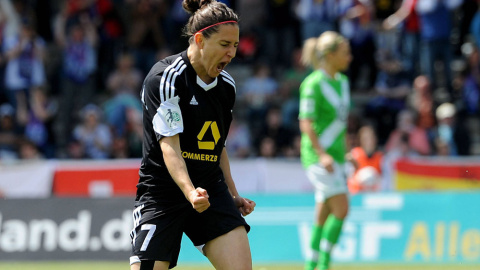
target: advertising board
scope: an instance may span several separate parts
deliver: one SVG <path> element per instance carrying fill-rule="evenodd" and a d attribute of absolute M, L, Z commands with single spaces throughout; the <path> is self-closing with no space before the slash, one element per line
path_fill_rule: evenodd
<path fill-rule="evenodd" d="M 343 228 L 343 233 L 333 255 L 335 261 L 346 263 L 463 263 L 480 264 L 480 215 L 478 209 L 480 192 L 450 193 L 380 193 L 355 195 L 351 197 L 351 210 Z M 53 198 L 49 199 L 13 199 L 0 201 L 0 260 L 123 260 L 128 263 L 130 244 L 129 234 L 132 227 L 132 212 L 133 198 Z M 313 194 L 255 194 L 247 197 L 255 200 L 257 204 L 255 212 L 246 218 L 252 228 L 249 234 L 253 260 L 257 263 L 302 263 L 307 250 L 314 203 Z M 184 237 L 179 262 L 208 262 L 190 242 L 188 238 Z"/>

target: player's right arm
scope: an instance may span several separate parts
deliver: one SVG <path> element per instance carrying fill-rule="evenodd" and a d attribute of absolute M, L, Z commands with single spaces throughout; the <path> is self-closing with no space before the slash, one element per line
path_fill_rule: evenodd
<path fill-rule="evenodd" d="M 315 131 L 313 126 L 314 120 L 318 117 L 318 113 L 315 108 L 317 107 L 318 97 L 316 97 L 315 92 L 319 89 L 316 89 L 318 83 L 313 83 L 307 79 L 300 87 L 300 97 L 299 128 L 302 133 L 307 135 L 310 140 L 312 144 L 312 147 L 316 152 L 319 157 L 319 161 L 322 166 L 329 172 L 333 172 L 333 159 L 325 150 L 320 143 L 318 136 Z"/>
<path fill-rule="evenodd" d="M 159 142 L 162 157 L 169 174 L 196 211 L 201 212 L 205 211 L 210 205 L 207 192 L 201 188 L 195 188 L 188 173 L 186 165 L 181 153 L 179 134 L 184 131 L 182 114 L 179 102 L 179 97 L 178 92 L 184 90 L 186 86 L 181 79 L 177 79 L 187 66 L 183 61 L 179 55 L 173 62 L 163 62 L 164 66 L 160 65 L 156 67 L 157 74 L 146 78 L 144 83 L 144 87 L 141 94 L 142 101 L 144 105 L 146 117 L 151 120 L 151 128 L 154 133 L 152 140 Z"/>
<path fill-rule="evenodd" d="M 315 132 L 313 128 L 313 121 L 310 119 L 300 119 L 299 122 L 300 127 L 300 131 L 308 136 L 312 143 L 312 147 L 316 152 L 319 157 L 319 161 L 324 168 L 329 172 L 333 172 L 333 165 L 334 161 L 332 157 L 328 154 L 320 144 L 319 141 L 318 137 Z"/>
<path fill-rule="evenodd" d="M 409 16 L 410 16 L 412 12 L 414 7 L 412 5 L 414 4 L 412 0 L 404 0 L 402 3 L 401 7 L 394 13 L 388 17 L 383 21 L 382 25 L 386 30 L 390 30 L 396 27 L 401 23 Z"/>
<path fill-rule="evenodd" d="M 210 205 L 207 192 L 205 189 L 199 187 L 195 189 L 188 174 L 187 168 L 184 160 L 181 155 L 180 143 L 178 134 L 168 137 L 164 137 L 159 141 L 161 150 L 162 150 L 165 164 L 170 174 L 175 182 L 180 188 L 187 199 L 192 205 L 193 208 L 200 213 L 206 210 Z"/>

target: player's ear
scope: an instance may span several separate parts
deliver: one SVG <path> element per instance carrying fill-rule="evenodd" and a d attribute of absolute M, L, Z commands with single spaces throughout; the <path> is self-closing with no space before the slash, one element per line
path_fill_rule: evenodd
<path fill-rule="evenodd" d="M 196 33 L 194 36 L 194 40 L 197 46 L 201 49 L 203 49 L 204 39 L 204 37 L 202 33 Z"/>

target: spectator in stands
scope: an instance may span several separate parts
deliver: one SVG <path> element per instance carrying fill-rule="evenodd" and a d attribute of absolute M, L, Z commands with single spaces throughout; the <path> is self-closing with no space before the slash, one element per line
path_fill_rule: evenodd
<path fill-rule="evenodd" d="M 364 119 L 363 120 L 363 115 L 357 110 L 353 108 L 352 108 L 348 116 L 347 120 L 346 141 L 346 151 L 348 152 L 355 147 L 359 146 L 358 136 L 358 132 L 361 127 L 362 127 Z"/>
<path fill-rule="evenodd" d="M 246 158 L 250 156 L 252 151 L 252 144 L 251 133 L 247 124 L 242 120 L 234 116 L 229 130 L 228 136 L 228 140 L 226 144 L 226 148 L 229 154 L 229 157 L 236 158 Z"/>
<path fill-rule="evenodd" d="M 269 65 L 265 63 L 257 63 L 254 67 L 253 72 L 253 76 L 246 79 L 244 84 L 239 94 L 239 98 L 247 104 L 247 118 L 252 132 L 256 132 L 260 127 L 270 105 L 272 100 L 277 92 L 279 86 L 278 83 L 271 73 L 271 69 Z"/>
<path fill-rule="evenodd" d="M 420 19 L 421 50 L 420 59 L 422 73 L 427 75 L 432 84 L 432 89 L 437 89 L 439 82 L 443 82 L 443 85 L 450 91 L 452 90 L 451 86 L 452 78 L 451 68 L 452 56 L 452 45 L 450 41 L 450 37 L 453 27 L 451 18 L 453 10 L 460 6 L 464 0 L 418 0 L 415 9 Z M 443 66 L 444 76 L 440 77 L 436 76 L 435 62 L 438 59 L 442 60 Z"/>
<path fill-rule="evenodd" d="M 126 130 L 128 124 L 127 119 L 127 110 L 137 110 L 140 114 L 142 109 L 139 97 L 139 93 L 143 79 L 140 70 L 134 67 L 135 61 L 131 54 L 125 53 L 125 54 L 118 55 L 116 69 L 111 72 L 108 77 L 107 84 L 108 89 L 110 92 L 111 98 L 107 100 L 104 106 L 107 123 L 113 127 L 115 137 L 116 136 L 125 136 Z"/>
<path fill-rule="evenodd" d="M 299 88 L 301 83 L 312 70 L 301 63 L 301 49 L 297 48 L 292 53 L 292 65 L 283 72 L 279 79 L 279 97 L 276 103 L 281 107 L 282 113 L 282 123 L 294 131 L 298 131 L 299 94 Z"/>
<path fill-rule="evenodd" d="M 255 137 L 255 144 L 261 151 L 264 139 L 268 137 L 272 140 L 274 144 L 274 148 L 276 151 L 272 156 L 278 156 L 282 157 L 286 155 L 286 154 L 292 146 L 292 140 L 295 134 L 287 126 L 282 123 L 282 117 L 280 108 L 275 106 L 271 106 L 268 110 L 263 124 L 259 132 Z"/>
<path fill-rule="evenodd" d="M 262 61 L 267 61 L 270 65 L 271 69 L 274 71 L 283 69 L 291 65 L 290 61 L 291 59 L 290 55 L 296 44 L 295 26 L 296 22 L 292 9 L 292 1 L 264 0 L 267 6 L 266 9 L 267 10 L 265 24 L 268 30 L 261 37 L 261 52 L 259 56 Z M 263 59 L 264 55 L 268 58 Z"/>
<path fill-rule="evenodd" d="M 131 1 L 127 3 L 129 13 L 128 15 L 130 23 L 127 38 L 128 47 L 131 49 L 136 60 L 136 64 L 142 72 L 142 74 L 146 74 L 156 61 L 155 55 L 159 49 L 166 46 L 166 39 L 162 27 L 162 20 L 168 12 L 168 1 L 142 0 L 138 1 Z M 178 35 L 181 33 L 177 33 L 174 35 Z"/>
<path fill-rule="evenodd" d="M 442 103 L 436 110 L 436 116 L 438 124 L 435 129 L 432 144 L 440 147 L 441 148 L 436 150 L 438 155 L 438 151 L 450 156 L 461 156 L 470 155 L 470 150 L 471 144 L 470 133 L 463 123 L 456 118 L 456 113 L 457 111 L 455 107 L 452 103 Z"/>
<path fill-rule="evenodd" d="M 398 27 L 401 27 L 400 41 L 401 51 L 401 57 L 404 70 L 408 73 L 408 78 L 412 80 L 418 75 L 418 68 L 420 45 L 420 24 L 418 15 L 415 9 L 416 4 L 418 0 L 403 0 L 400 8 L 396 10 L 396 12 L 386 18 L 383 22 L 383 27 L 388 30 L 391 30 Z"/>
<path fill-rule="evenodd" d="M 78 21 L 76 21 L 67 29 L 67 20 L 70 19 L 67 7 L 65 7 L 57 16 L 55 24 L 55 35 L 57 44 L 62 48 L 63 54 L 62 78 L 60 87 L 60 97 L 59 112 L 56 125 L 56 139 L 61 155 L 65 149 L 69 133 L 77 119 L 73 115 L 87 104 L 92 101 L 96 90 L 95 83 L 95 72 L 97 68 L 97 48 L 98 36 L 95 27 L 88 14 L 82 14 L 78 16 Z"/>
<path fill-rule="evenodd" d="M 27 140 L 35 144 L 35 146 L 45 158 L 53 158 L 55 154 L 55 141 L 53 124 L 58 112 L 58 102 L 50 97 L 47 93 L 45 88 L 40 88 L 32 93 L 30 100 L 30 107 L 28 121 L 26 124 L 24 134 Z"/>
<path fill-rule="evenodd" d="M 361 127 L 358 133 L 359 141 L 359 146 L 352 149 L 347 155 L 347 159 L 352 163 L 354 170 L 348 179 L 349 192 L 353 194 L 360 192 L 371 191 L 376 191 L 380 189 L 381 185 L 382 164 L 383 154 L 378 147 L 377 136 L 374 128 L 370 125 L 366 125 Z"/>
<path fill-rule="evenodd" d="M 337 30 L 336 23 L 339 16 L 338 0 L 325 0 L 321 1 L 313 0 L 299 0 L 295 6 L 295 10 L 297 17 L 300 21 L 300 29 L 302 42 L 311 37 L 318 37 L 322 33 L 326 31 L 332 31 Z"/>
<path fill-rule="evenodd" d="M 480 54 L 479 52 L 480 48 L 472 43 L 467 42 L 462 47 L 462 53 L 465 59 L 466 59 L 465 64 L 460 73 L 454 80 L 454 84 L 455 94 L 458 90 L 458 97 L 457 102 L 461 103 L 464 111 L 468 115 L 480 116 Z"/>
<path fill-rule="evenodd" d="M 276 144 L 274 139 L 270 137 L 267 136 L 262 138 L 260 142 L 258 147 L 259 151 L 258 153 L 258 157 L 270 159 L 277 157 L 277 152 L 278 152 Z"/>
<path fill-rule="evenodd" d="M 67 152 L 67 156 L 63 158 L 74 159 L 82 159 L 86 158 L 85 154 L 85 150 L 81 142 L 73 138 L 68 142 Z"/>
<path fill-rule="evenodd" d="M 407 159 L 413 157 L 419 156 L 418 152 L 412 148 L 410 143 L 411 139 L 409 133 L 402 133 L 399 137 L 397 143 L 392 147 L 385 151 L 382 166 L 382 174 L 383 178 L 380 190 L 385 191 L 394 191 L 395 189 L 394 183 L 395 171 L 395 165 L 398 160 L 403 159 Z"/>
<path fill-rule="evenodd" d="M 5 103 L 0 106 L 0 160 L 5 159 L 16 159 L 18 156 L 18 139 L 21 135 L 21 133 L 16 126 L 15 117 L 15 109 L 9 103 Z"/>
<path fill-rule="evenodd" d="M 100 81 L 99 85 L 103 88 L 108 76 L 115 66 L 116 58 L 125 45 L 123 40 L 126 35 L 126 25 L 122 18 L 120 11 L 121 5 L 118 4 L 118 1 L 112 0 L 95 0 L 95 8 L 98 13 L 97 26 L 99 35 L 98 52 L 98 59 L 99 67 L 97 72 L 99 75 Z"/>
<path fill-rule="evenodd" d="M 16 5 L 13 5 L 12 1 L 8 0 L 6 1 L 0 1 L 0 48 L 2 48 L 0 52 L 0 104 L 8 101 L 7 95 L 12 93 L 7 93 L 5 86 L 5 68 L 6 60 L 4 51 L 3 46 L 4 48 L 3 42 L 8 38 L 17 36 L 20 31 L 21 20 L 21 16 L 17 10 Z M 9 99 L 13 98 L 10 94 Z"/>
<path fill-rule="evenodd" d="M 380 97 L 374 98 L 365 108 L 361 98 L 358 104 L 358 117 L 377 117 L 378 138 L 380 146 L 386 142 L 390 133 L 395 127 L 396 114 L 402 109 L 402 97 L 408 85 L 417 82 L 408 98 L 407 107 L 419 113 L 419 126 L 432 131 L 429 135 L 431 145 L 435 142 L 433 135 L 436 129 L 435 107 L 451 98 L 441 94 L 440 88 L 447 89 L 449 79 L 444 75 L 432 79 L 430 74 L 417 70 L 415 61 L 430 59 L 426 53 L 417 54 L 417 45 L 443 62 L 443 52 L 448 51 L 458 53 L 456 49 L 465 36 L 465 24 L 470 22 L 470 30 L 476 46 L 480 46 L 480 17 L 476 0 L 301 0 L 291 1 L 225 0 L 240 11 L 242 32 L 236 59 L 228 72 L 236 74 L 238 93 L 237 111 L 243 112 L 257 106 L 253 100 L 264 104 L 264 109 L 244 119 L 247 124 L 254 123 L 250 136 L 253 140 L 256 134 L 268 108 L 272 103 L 282 108 L 284 124 L 298 129 L 297 115 L 298 107 L 298 81 L 310 71 L 295 63 L 298 52 L 292 52 L 294 58 L 282 59 L 278 61 L 292 62 L 280 69 L 271 63 L 266 64 L 271 71 L 269 78 L 277 83 L 276 90 L 267 99 L 257 98 L 242 103 L 245 80 L 241 75 L 249 72 L 263 51 L 268 50 L 271 45 L 265 45 L 263 38 L 269 34 L 267 30 L 277 23 L 284 25 L 288 20 L 293 19 L 288 26 L 295 30 L 294 38 L 288 41 L 300 46 L 300 41 L 315 31 L 322 32 L 326 29 L 337 29 L 347 37 L 365 37 L 377 20 L 383 20 L 383 29 L 373 28 L 378 74 L 374 87 Z M 5 49 L 21 35 L 20 30 L 25 22 L 36 27 L 36 37 L 41 36 L 46 43 L 44 51 L 45 85 L 41 92 L 29 91 L 18 99 L 13 95 L 6 96 L 5 83 L 0 84 L 0 104 L 7 102 L 14 106 L 20 101 L 19 112 L 14 114 L 14 125 L 20 128 L 19 136 L 26 135 L 37 144 L 41 153 L 47 158 L 63 157 L 68 148 L 66 144 L 74 140 L 68 135 L 78 121 L 76 117 L 83 106 L 93 101 L 99 104 L 113 104 L 107 85 L 113 59 L 123 51 L 145 60 L 152 61 L 165 58 L 159 54 L 171 55 L 188 45 L 187 39 L 179 34 L 188 17 L 182 7 L 182 0 L 75 0 L 49 1 L 2 0 L 0 4 L 0 28 L 2 52 L 0 56 L 0 81 L 15 81 L 15 76 L 3 76 L 2 65 L 6 67 Z M 452 69 L 453 87 L 451 101 L 457 109 L 456 122 L 464 122 L 465 113 L 475 124 L 480 113 L 480 68 L 477 48 L 472 49 L 472 43 L 468 42 L 461 48 L 466 65 L 459 74 Z M 134 110 L 124 110 L 119 106 L 109 106 L 105 113 L 107 121 L 113 111 L 119 112 L 116 133 L 126 135 L 117 142 L 117 156 L 136 156 L 140 152 L 139 143 L 143 138 L 137 131 L 138 122 L 129 119 L 138 119 Z M 59 67 L 67 54 L 81 56 L 83 45 L 72 46 L 72 32 L 83 32 L 84 39 L 90 48 L 85 50 L 83 65 L 70 56 L 70 69 Z M 56 157 L 43 146 L 45 128 L 49 134 L 51 118 L 55 120 L 55 136 L 47 139 L 49 145 L 59 145 Z M 361 71 L 360 80 L 352 79 L 353 85 L 366 86 L 363 75 L 370 75 Z M 278 21 L 279 15 L 294 11 L 297 17 Z M 138 87 L 132 87 L 133 101 L 138 104 Z M 52 114 L 56 99 L 60 110 L 67 113 Z M 276 6 L 278 13 L 269 15 L 267 6 Z M 89 70 L 85 80 L 79 79 L 80 70 Z M 51 20 L 50 11 L 60 11 L 58 17 Z M 436 65 L 433 75 L 438 75 L 442 65 Z M 396 49 L 389 52 L 383 51 L 387 45 Z M 35 104 L 37 97 L 42 95 L 43 102 Z M 258 153 L 258 147 L 251 147 L 251 153 Z M 26 71 L 30 65 L 22 65 L 22 72 Z M 55 41 L 51 37 L 51 30 L 55 30 Z M 238 61 L 243 52 L 246 58 Z M 290 5 L 294 8 L 288 11 L 285 7 Z M 453 69 L 461 61 L 454 61 Z M 425 60 L 420 66 L 425 70 Z M 473 143 L 476 135 L 471 134 Z M 417 44 L 419 37 L 423 44 Z M 437 140 L 439 146 L 446 146 Z M 142 57 L 148 54 L 155 57 Z M 406 71 L 413 74 L 401 74 Z M 472 127 L 472 132 L 478 132 Z M 451 49 L 445 48 L 444 43 Z"/>
<path fill-rule="evenodd" d="M 478 8 L 479 9 L 477 9 L 473 18 L 471 22 L 470 27 L 469 29 L 475 44 L 478 49 L 480 49 L 480 4 Z"/>
<path fill-rule="evenodd" d="M 395 127 L 395 120 L 398 113 L 406 107 L 406 97 L 410 94 L 412 84 L 405 71 L 400 60 L 393 52 L 385 50 L 380 50 L 377 52 L 378 58 L 378 64 L 379 70 L 375 86 L 376 96 L 369 100 L 365 106 L 364 116 L 373 120 L 378 128 L 379 143 L 383 145 L 391 132 Z"/>
<path fill-rule="evenodd" d="M 112 145 L 111 156 L 114 159 L 124 159 L 129 158 L 128 146 L 127 141 L 125 137 L 113 137 Z"/>
<path fill-rule="evenodd" d="M 376 36 L 373 19 L 371 1 L 345 0 L 340 10 L 341 17 L 340 24 L 340 31 L 350 42 L 352 50 L 353 59 L 348 72 L 350 84 L 353 89 L 371 90 L 374 86 L 377 74 L 377 66 L 375 58 L 375 53 L 377 49 L 375 40 Z M 369 73 L 363 81 L 361 71 L 366 67 Z"/>
<path fill-rule="evenodd" d="M 170 2 L 167 14 L 165 18 L 165 28 L 164 36 L 168 37 L 166 44 L 172 52 L 177 52 L 182 50 L 188 43 L 188 39 L 180 34 L 185 24 L 188 20 L 187 14 L 183 11 L 182 4 L 182 0 L 173 0 L 168 2 Z M 129 2 L 135 2 L 134 0 Z M 128 22 L 132 21 L 130 19 Z"/>
<path fill-rule="evenodd" d="M 36 35 L 35 29 L 32 21 L 26 20 L 21 23 L 20 32 L 16 35 L 6 37 L 3 44 L 3 49 L 7 62 L 5 72 L 5 84 L 7 91 L 7 96 L 10 103 L 15 109 L 18 123 L 23 127 L 28 122 L 29 106 L 29 100 L 33 91 L 38 91 L 40 87 L 44 86 L 46 79 L 43 61 L 45 54 L 45 43 L 43 39 Z"/>
<path fill-rule="evenodd" d="M 292 146 L 288 151 L 286 154 L 286 158 L 300 158 L 301 152 L 301 134 L 299 133 L 297 133 L 293 138 Z"/>
<path fill-rule="evenodd" d="M 142 144 L 144 138 L 143 129 L 143 114 L 133 110 L 130 110 L 127 117 L 129 124 L 127 139 L 129 150 L 129 157 L 141 157 L 143 149 Z"/>
<path fill-rule="evenodd" d="M 239 23 L 242 32 L 240 36 L 240 41 L 236 58 L 242 62 L 250 64 L 260 57 L 262 39 L 268 30 L 265 21 L 267 17 L 267 6 L 264 1 L 252 0 L 243 0 L 241 1 L 236 1 L 236 8 L 238 11 L 239 15 L 242 19 Z"/>
<path fill-rule="evenodd" d="M 45 158 L 40 151 L 35 142 L 32 141 L 26 138 L 22 138 L 19 143 L 19 158 L 23 160 L 42 160 Z"/>
<path fill-rule="evenodd" d="M 461 56 L 461 46 L 465 43 L 471 41 L 471 26 L 473 19 L 478 11 L 480 2 L 477 0 L 463 0 L 459 8 L 456 9 L 454 15 L 454 26 L 451 28 L 458 33 L 452 40 L 454 47 L 455 56 Z"/>
<path fill-rule="evenodd" d="M 428 130 L 435 126 L 434 106 L 435 106 L 433 97 L 432 92 L 432 86 L 430 80 L 427 76 L 421 75 L 416 77 L 413 83 L 413 90 L 407 98 L 408 106 L 411 109 L 415 111 L 417 119 L 417 125 L 421 128 Z"/>
<path fill-rule="evenodd" d="M 396 128 L 389 136 L 385 148 L 386 152 L 390 152 L 394 149 L 400 149 L 404 139 L 408 137 L 408 142 L 409 148 L 415 152 L 420 155 L 427 155 L 431 154 L 431 149 L 430 147 L 428 134 L 426 129 L 418 126 L 416 123 L 416 115 L 414 111 L 407 109 L 400 111 L 397 117 Z"/>
<path fill-rule="evenodd" d="M 84 151 L 86 158 L 95 159 L 105 159 L 111 157 L 112 137 L 109 127 L 101 121 L 101 112 L 100 108 L 93 104 L 87 104 L 81 111 L 82 122 L 75 127 L 73 131 L 73 138 L 80 143 Z"/>

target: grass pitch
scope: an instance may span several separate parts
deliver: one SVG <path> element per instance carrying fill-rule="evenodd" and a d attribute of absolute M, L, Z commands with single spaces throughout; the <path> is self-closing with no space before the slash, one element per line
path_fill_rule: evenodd
<path fill-rule="evenodd" d="M 67 270 L 123 270 L 129 270 L 128 262 L 89 262 L 74 261 L 70 262 L 0 262 L 0 270 Z M 359 265 L 349 264 L 347 265 L 339 264 L 332 265 L 332 270 L 408 270 L 476 270 L 480 269 L 480 265 L 464 265 L 460 264 L 452 265 L 414 265 L 410 264 L 402 265 L 373 264 L 369 265 L 363 264 Z M 300 264 L 280 264 L 276 265 L 272 264 L 266 265 L 255 265 L 253 270 L 303 270 L 303 266 Z M 199 266 L 193 265 L 186 265 L 182 264 L 174 268 L 176 270 L 215 270 L 211 265 L 203 265 Z"/>

